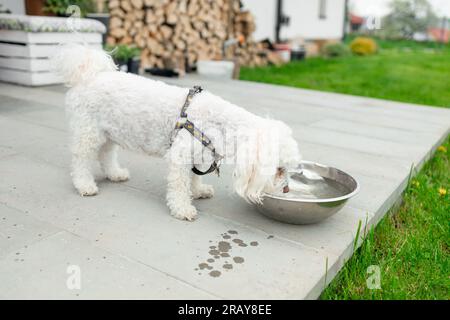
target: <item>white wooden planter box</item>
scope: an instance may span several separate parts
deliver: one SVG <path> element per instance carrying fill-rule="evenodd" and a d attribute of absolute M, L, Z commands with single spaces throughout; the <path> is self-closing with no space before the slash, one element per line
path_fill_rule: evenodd
<path fill-rule="evenodd" d="M 9 69 L 0 69 L 0 81 L 8 82 L 13 83 L 30 86 L 37 86 L 55 84 L 61 83 L 62 79 L 54 73 L 45 71 L 46 72 L 33 72 L 17 70 Z"/>
<path fill-rule="evenodd" d="M 64 29 L 67 20 L 64 18 L 8 15 L 0 14 L 0 81 L 8 82 L 32 86 L 47 85 L 61 83 L 61 79 L 52 71 L 52 67 L 49 59 L 57 49 L 59 45 L 67 43 L 85 43 L 91 47 L 102 48 L 102 34 L 106 31 L 104 26 L 98 21 L 87 19 L 81 19 L 79 26 L 80 30 L 75 33 Z M 53 26 L 57 32 L 49 32 Z"/>

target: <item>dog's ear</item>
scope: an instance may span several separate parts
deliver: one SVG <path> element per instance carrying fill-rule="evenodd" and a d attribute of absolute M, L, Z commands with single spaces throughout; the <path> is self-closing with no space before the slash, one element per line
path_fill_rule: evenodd
<path fill-rule="evenodd" d="M 233 174 L 235 191 L 248 202 L 253 203 L 261 203 L 263 192 L 268 185 L 272 183 L 275 175 L 278 161 L 278 143 L 277 130 L 272 131 L 270 126 L 267 121 L 262 122 L 257 124 L 255 128 L 247 130 L 238 134 L 236 143 L 237 147 L 236 158 L 236 165 Z"/>
<path fill-rule="evenodd" d="M 115 71 L 117 69 L 110 55 L 102 50 L 87 47 L 87 46 L 76 44 L 66 44 L 59 47 L 51 58 L 51 66 L 52 70 L 57 72 L 69 86 L 74 86 L 92 78 L 100 72 L 105 71 Z"/>

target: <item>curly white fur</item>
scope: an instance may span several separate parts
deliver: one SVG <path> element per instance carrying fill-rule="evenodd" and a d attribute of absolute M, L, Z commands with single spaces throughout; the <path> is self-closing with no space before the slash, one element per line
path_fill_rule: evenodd
<path fill-rule="evenodd" d="M 114 63 L 110 55 L 103 51 L 99 50 L 94 50 L 82 45 L 74 44 L 68 44 L 66 45 L 61 45 L 52 58 L 52 66 L 63 78 L 66 83 L 70 86 L 74 86 L 80 83 L 85 82 L 95 77 L 100 72 L 117 70 L 117 67 Z"/>
<path fill-rule="evenodd" d="M 166 201 L 172 215 L 180 219 L 194 220 L 198 212 L 191 203 L 191 198 L 208 198 L 214 196 L 212 187 L 201 183 L 201 178 L 191 173 L 192 164 L 210 163 L 211 154 L 185 130 L 180 130 L 171 146 L 170 137 L 189 89 L 169 85 L 142 77 L 117 71 L 109 55 L 104 52 L 79 45 L 71 45 L 60 49 L 55 58 L 55 65 L 71 88 L 66 95 L 66 111 L 69 119 L 72 138 L 72 177 L 74 186 L 82 196 L 95 195 L 98 191 L 90 166 L 94 160 L 99 160 L 106 177 L 112 181 L 126 181 L 129 177 L 128 170 L 120 167 L 117 158 L 117 146 L 166 158 L 169 167 L 167 196 Z M 297 143 L 293 140 L 291 130 L 282 122 L 259 117 L 204 90 L 194 98 L 188 110 L 188 118 L 213 139 L 217 152 L 225 156 L 227 161 L 235 164 L 234 177 L 236 192 L 249 202 L 259 202 L 264 192 L 278 187 L 283 179 L 276 168 L 294 166 L 300 161 Z"/>

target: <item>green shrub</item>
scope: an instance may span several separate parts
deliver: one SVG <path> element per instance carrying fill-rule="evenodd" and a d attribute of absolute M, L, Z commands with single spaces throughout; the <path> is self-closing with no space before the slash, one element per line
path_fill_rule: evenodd
<path fill-rule="evenodd" d="M 353 54 L 360 55 L 369 55 L 373 54 L 377 52 L 377 44 L 372 38 L 364 37 L 356 37 L 350 44 L 350 48 Z"/>
<path fill-rule="evenodd" d="M 106 50 L 111 52 L 111 54 L 116 61 L 119 62 L 126 62 L 131 59 L 137 57 L 139 57 L 141 52 L 140 49 L 133 46 L 130 46 L 122 44 L 121 45 L 115 46 L 106 46 Z"/>
<path fill-rule="evenodd" d="M 350 50 L 345 44 L 341 43 L 329 43 L 331 44 L 326 44 L 322 49 L 322 55 L 325 57 L 333 58 L 334 57 L 340 57 L 347 56 L 350 54 Z"/>
<path fill-rule="evenodd" d="M 84 17 L 88 12 L 92 12 L 94 8 L 93 1 L 91 0 L 46 0 L 43 9 L 46 12 L 52 13 L 58 16 L 67 16 L 67 8 L 71 5 L 75 5 L 79 7 L 80 11 L 81 17 Z"/>

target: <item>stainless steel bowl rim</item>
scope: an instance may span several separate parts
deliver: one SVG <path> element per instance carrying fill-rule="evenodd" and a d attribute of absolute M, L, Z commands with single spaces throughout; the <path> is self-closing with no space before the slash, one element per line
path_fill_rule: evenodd
<path fill-rule="evenodd" d="M 355 189 L 352 192 L 340 197 L 333 198 L 317 199 L 313 199 L 291 198 L 287 198 L 270 194 L 264 193 L 262 198 L 266 197 L 285 201 L 296 202 L 320 203 L 324 203 L 340 201 L 348 199 L 352 197 L 358 193 L 360 188 L 360 185 L 358 181 L 354 177 L 350 175 L 346 172 L 336 168 L 328 166 L 326 166 L 340 171 L 350 177 L 355 181 L 356 185 Z M 301 163 L 316 165 L 321 166 L 325 166 L 325 165 L 318 163 L 310 161 L 302 161 Z"/>

